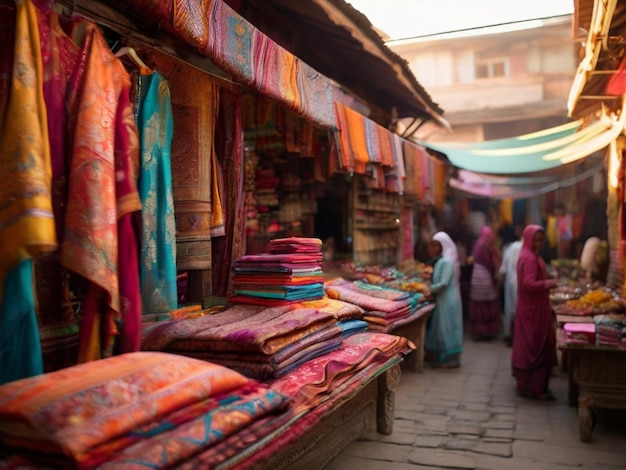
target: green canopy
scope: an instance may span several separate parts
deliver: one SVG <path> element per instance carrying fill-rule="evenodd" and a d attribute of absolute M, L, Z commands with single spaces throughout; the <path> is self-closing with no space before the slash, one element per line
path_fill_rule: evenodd
<path fill-rule="evenodd" d="M 584 127 L 581 120 L 537 132 L 516 137 L 475 143 L 443 143 L 419 142 L 425 147 L 445 155 L 453 166 L 479 173 L 492 174 L 510 174 L 533 173 L 551 169 L 586 157 L 605 147 L 624 130 L 624 117 L 606 116 Z"/>

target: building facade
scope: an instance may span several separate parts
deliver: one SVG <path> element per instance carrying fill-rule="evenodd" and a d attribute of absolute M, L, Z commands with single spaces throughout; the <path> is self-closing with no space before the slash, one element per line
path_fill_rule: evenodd
<path fill-rule="evenodd" d="M 406 60 L 415 75 L 446 112 L 445 117 L 454 130 L 451 134 L 424 124 L 415 135 L 431 141 L 482 141 L 513 136 L 548 128 L 567 121 L 567 97 L 577 66 L 578 39 L 572 34 L 572 15 L 560 16 L 414 38 L 388 41 L 387 46 Z M 411 126 L 407 124 L 407 132 L 412 133 Z"/>

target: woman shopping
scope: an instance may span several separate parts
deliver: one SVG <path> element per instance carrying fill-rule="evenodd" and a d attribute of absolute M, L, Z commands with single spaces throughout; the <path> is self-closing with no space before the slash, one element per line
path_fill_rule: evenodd
<path fill-rule="evenodd" d="M 539 254 L 545 239 L 545 233 L 539 225 L 529 225 L 523 231 L 523 245 L 517 265 L 518 293 L 515 321 L 512 360 L 513 375 L 516 379 L 518 393 L 525 397 L 544 400 L 554 399 L 548 387 L 552 368 L 556 361 L 556 346 L 555 323 L 549 300 L 549 289 L 558 285 L 556 280 L 547 278 L 545 263 Z"/>
<path fill-rule="evenodd" d="M 443 256 L 443 252 L 450 253 L 453 249 L 456 254 L 455 244 L 445 232 L 437 232 L 427 246 L 433 268 L 432 282 L 429 290 L 435 299 L 435 306 L 427 330 L 425 342 L 426 360 L 433 367 L 453 368 L 460 366 L 460 355 L 462 351 L 463 331 L 463 325 L 462 304 L 457 284 L 458 280 L 454 264 Z"/>
<path fill-rule="evenodd" d="M 489 226 L 483 226 L 473 251 L 473 268 L 470 289 L 469 319 L 472 338 L 476 340 L 492 340 L 499 334 L 501 325 L 500 310 L 498 276 L 500 265 L 500 255 L 494 244 L 495 234 Z"/>

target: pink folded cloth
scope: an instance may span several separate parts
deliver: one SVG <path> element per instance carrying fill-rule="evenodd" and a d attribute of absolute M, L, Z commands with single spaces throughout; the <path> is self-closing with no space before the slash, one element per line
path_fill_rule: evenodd
<path fill-rule="evenodd" d="M 592 344 L 595 343 L 596 327 L 594 323 L 567 323 L 563 326 L 563 330 L 567 341 Z"/>

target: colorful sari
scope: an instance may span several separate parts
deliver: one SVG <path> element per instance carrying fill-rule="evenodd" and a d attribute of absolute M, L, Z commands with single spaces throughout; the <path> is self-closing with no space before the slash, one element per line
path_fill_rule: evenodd
<path fill-rule="evenodd" d="M 3 182 L 0 186 L 0 254 L 0 293 L 1 302 L 0 323 L 0 383 L 43 373 L 43 367 L 32 282 L 32 264 L 30 258 L 53 250 L 56 246 L 51 194 L 51 170 L 46 107 L 43 94 L 43 68 L 36 10 L 30 1 L 17 1 L 14 14 L 12 8 L 4 18 L 14 23 L 3 31 L 15 34 L 5 44 L 15 44 L 12 52 L 8 46 L 0 59 L 0 71 L 10 77 L 0 86 L 0 172 L 3 176 Z M 2 291 L 11 293 L 2 297 Z"/>
<path fill-rule="evenodd" d="M 68 197 L 66 211 L 64 239 L 61 249 L 61 263 L 90 282 L 81 322 L 79 362 L 89 361 L 110 354 L 117 329 L 115 322 L 121 320 L 120 283 L 117 270 L 128 272 L 119 265 L 118 255 L 133 248 L 126 246 L 119 250 L 118 239 L 132 245 L 137 234 L 122 234 L 133 231 L 125 220 L 118 234 L 118 220 L 142 208 L 132 175 L 132 159 L 138 148 L 136 129 L 132 114 L 130 98 L 130 78 L 120 61 L 114 57 L 97 26 L 84 20 L 74 25 L 73 35 L 75 42 L 83 44 L 77 70 L 85 71 L 72 76 L 68 107 L 72 128 L 72 159 L 69 166 Z M 126 300 L 133 301 L 132 285 L 124 292 Z M 134 261 L 126 256 L 122 261 L 130 263 L 130 270 Z"/>
<path fill-rule="evenodd" d="M 143 207 L 142 212 L 143 235 L 141 249 L 141 264 L 140 268 L 143 314 L 164 313 L 177 309 L 176 262 L 176 229 L 175 224 L 170 153 L 173 134 L 172 108 L 169 88 L 166 80 L 156 72 L 151 75 L 141 75 L 141 99 L 137 118 L 141 142 L 141 167 L 139 177 L 139 191 Z"/>

